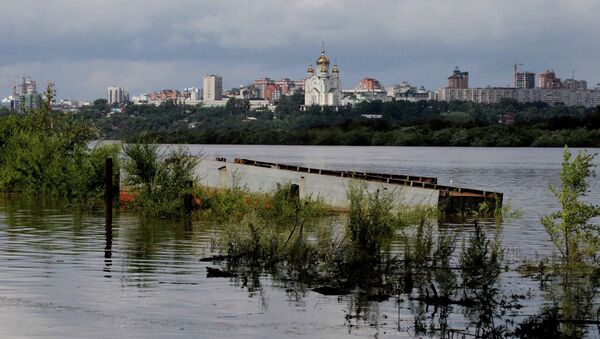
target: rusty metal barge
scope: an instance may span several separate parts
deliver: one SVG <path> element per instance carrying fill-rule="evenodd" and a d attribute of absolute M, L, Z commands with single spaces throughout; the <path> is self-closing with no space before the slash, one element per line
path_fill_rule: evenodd
<path fill-rule="evenodd" d="M 298 185 L 300 197 L 310 197 L 323 199 L 325 203 L 338 210 L 346 210 L 349 205 L 347 194 L 349 185 L 354 181 L 359 180 L 364 183 L 368 191 L 385 190 L 393 192 L 398 204 L 431 206 L 435 206 L 448 213 L 460 213 L 472 210 L 478 210 L 481 204 L 485 203 L 492 209 L 500 207 L 503 199 L 502 193 L 442 185 L 438 184 L 437 178 L 430 177 L 379 173 L 321 169 L 281 164 L 238 158 L 233 162 L 228 162 L 222 157 L 215 160 L 209 160 L 203 159 L 197 167 L 196 172 L 202 184 L 212 188 L 227 188 L 235 185 L 244 186 L 251 192 L 266 192 L 274 190 L 278 185 L 287 184 L 294 184 Z"/>

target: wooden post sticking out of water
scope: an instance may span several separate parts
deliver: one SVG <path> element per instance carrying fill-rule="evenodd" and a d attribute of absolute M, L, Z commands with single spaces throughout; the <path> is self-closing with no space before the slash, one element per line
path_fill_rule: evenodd
<path fill-rule="evenodd" d="M 112 158 L 106 158 L 105 163 L 104 179 L 105 191 L 104 195 L 105 205 L 105 219 L 106 223 L 105 226 L 107 235 L 109 231 L 112 235 L 112 203 L 113 193 L 112 195 L 113 187 L 112 177 L 113 169 L 113 165 Z"/>
<path fill-rule="evenodd" d="M 299 199 L 300 193 L 300 186 L 297 184 L 291 184 L 290 189 L 290 195 L 295 199 Z"/>
<path fill-rule="evenodd" d="M 193 187 L 193 180 L 192 182 L 191 180 L 186 182 L 186 186 L 188 190 L 184 195 L 183 200 L 184 198 L 184 209 L 186 214 L 190 214 L 192 212 L 193 206 L 193 196 L 191 192 L 191 188 Z"/>
<path fill-rule="evenodd" d="M 293 201 L 297 210 L 300 208 L 300 186 L 296 184 L 291 184 L 289 193 L 290 195 L 290 197 Z"/>

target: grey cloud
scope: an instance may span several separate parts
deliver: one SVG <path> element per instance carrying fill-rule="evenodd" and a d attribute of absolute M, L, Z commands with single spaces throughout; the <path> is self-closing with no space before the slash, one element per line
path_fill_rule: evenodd
<path fill-rule="evenodd" d="M 0 13 L 4 13 L 0 22 L 0 74 L 27 73 L 40 80 L 53 79 L 57 84 L 60 96 L 87 98 L 104 95 L 105 87 L 111 84 L 126 86 L 134 93 L 169 87 L 199 86 L 202 73 L 223 73 L 227 87 L 235 86 L 263 76 L 299 78 L 303 76 L 306 64 L 313 61 L 319 51 L 321 41 L 325 41 L 330 55 L 341 67 L 344 87 L 353 87 L 362 76 L 374 76 L 386 84 L 407 80 L 433 88 L 443 85 L 448 72 L 457 65 L 470 71 L 473 85 L 504 85 L 511 81 L 511 69 L 497 62 L 515 60 L 526 64 L 525 68 L 537 72 L 554 67 L 561 76 L 568 76 L 572 70 L 593 83 L 600 79 L 598 56 L 600 49 L 594 42 L 600 31 L 595 15 L 600 9 L 600 2 L 592 0 L 492 0 L 486 1 L 464 0 L 390 0 L 374 1 L 344 0 L 302 0 L 206 1 L 100 0 L 8 1 L 0 2 Z M 0 86 L 0 96 L 7 94 Z"/>

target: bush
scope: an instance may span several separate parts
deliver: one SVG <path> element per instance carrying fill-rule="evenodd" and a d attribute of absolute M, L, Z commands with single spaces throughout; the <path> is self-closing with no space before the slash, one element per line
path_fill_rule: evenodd
<path fill-rule="evenodd" d="M 48 99 L 40 109 L 27 112 L 22 115 L 1 117 L 0 130 L 0 191 L 23 194 L 38 197 L 49 197 L 62 200 L 61 202 L 80 206 L 85 209 L 94 208 L 102 202 L 104 166 L 104 157 L 113 157 L 116 161 L 119 150 L 118 146 L 97 146 L 91 149 L 87 147 L 92 137 L 87 125 L 75 123 L 71 116 L 51 111 L 49 104 L 53 97 L 53 90 L 49 88 L 46 95 Z M 118 160 L 113 169 L 113 180 L 118 184 Z"/>
<path fill-rule="evenodd" d="M 127 174 L 126 183 L 139 191 L 139 195 L 130 205 L 146 215 L 165 217 L 183 216 L 186 212 L 184 208 L 184 194 L 192 194 L 194 184 L 197 180 L 194 170 L 198 163 L 198 159 L 189 155 L 186 149 L 182 147 L 173 149 L 168 153 L 161 154 L 157 145 L 149 143 L 126 144 L 123 148 L 125 155 L 123 166 Z"/>
<path fill-rule="evenodd" d="M 551 187 L 550 189 L 560 203 L 562 209 L 540 219 L 549 234 L 554 244 L 567 264 L 581 264 L 597 256 L 600 246 L 600 226 L 590 224 L 589 220 L 600 215 L 600 207 L 583 202 L 581 198 L 587 195 L 589 191 L 588 179 L 595 176 L 593 160 L 595 155 L 588 154 L 585 150 L 580 152 L 573 160 L 567 146 L 564 150 L 562 167 L 560 175 L 561 181 L 561 187 Z"/>
<path fill-rule="evenodd" d="M 355 247 L 371 255 L 377 255 L 382 248 L 384 243 L 393 235 L 396 228 L 400 226 L 399 219 L 392 213 L 394 198 L 392 194 L 384 191 L 368 192 L 364 186 L 350 185 L 348 192 L 348 196 L 350 203 L 350 208 L 348 216 L 348 223 L 346 229 L 347 236 Z"/>

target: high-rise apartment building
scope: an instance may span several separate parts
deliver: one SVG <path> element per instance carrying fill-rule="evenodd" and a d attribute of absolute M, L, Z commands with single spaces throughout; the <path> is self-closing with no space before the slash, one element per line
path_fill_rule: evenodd
<path fill-rule="evenodd" d="M 556 78 L 555 72 L 552 70 L 547 70 L 544 72 L 539 74 L 538 77 L 538 87 L 541 88 L 554 89 L 561 88 L 561 80 L 560 78 Z"/>
<path fill-rule="evenodd" d="M 516 83 L 516 87 L 519 88 L 535 88 L 535 73 L 531 72 L 521 72 L 517 73 Z"/>
<path fill-rule="evenodd" d="M 107 88 L 107 101 L 109 105 L 111 105 L 115 103 L 122 103 L 127 101 L 128 99 L 128 95 L 126 91 L 121 87 L 116 86 L 112 86 Z"/>
<path fill-rule="evenodd" d="M 455 67 L 455 68 L 452 75 L 448 78 L 448 88 L 452 88 L 459 89 L 469 88 L 468 79 L 469 81 L 469 76 L 468 72 L 461 72 L 458 67 Z"/>
<path fill-rule="evenodd" d="M 37 94 L 37 86 L 36 81 L 31 80 L 27 81 L 26 80 L 24 77 L 21 86 L 21 94 Z"/>
<path fill-rule="evenodd" d="M 274 84 L 274 81 L 267 77 L 259 79 L 258 79 L 253 82 L 253 84 L 258 90 L 260 99 L 265 99 L 267 95 L 267 90 L 270 85 Z"/>
<path fill-rule="evenodd" d="M 222 99 L 223 91 L 223 77 L 213 74 L 209 75 L 206 75 L 203 80 L 203 101 L 219 101 Z"/>
<path fill-rule="evenodd" d="M 586 90 L 587 88 L 587 83 L 585 80 L 565 79 L 562 83 L 564 88 L 570 89 L 573 90 Z"/>
<path fill-rule="evenodd" d="M 13 109 L 18 111 L 23 112 L 40 108 L 42 104 L 42 95 L 37 92 L 37 85 L 36 81 L 32 80 L 27 80 L 28 77 L 23 77 L 22 82 L 18 87 L 20 88 L 20 93 L 17 93 L 17 86 L 15 85 L 13 89 L 13 95 L 14 99 L 13 104 Z"/>

